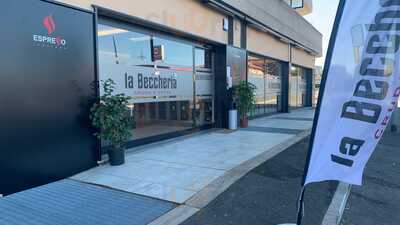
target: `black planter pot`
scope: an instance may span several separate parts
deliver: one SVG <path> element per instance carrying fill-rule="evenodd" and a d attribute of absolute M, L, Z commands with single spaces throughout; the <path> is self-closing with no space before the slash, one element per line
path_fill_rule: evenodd
<path fill-rule="evenodd" d="M 108 151 L 109 161 L 110 165 L 115 166 L 121 165 L 125 163 L 125 150 L 122 148 L 117 149 L 113 148 L 109 150 Z"/>

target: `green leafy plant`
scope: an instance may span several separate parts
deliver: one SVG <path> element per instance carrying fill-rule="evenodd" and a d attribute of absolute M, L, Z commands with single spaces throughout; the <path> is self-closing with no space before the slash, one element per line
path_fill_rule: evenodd
<path fill-rule="evenodd" d="M 126 141 L 131 135 L 131 124 L 129 118 L 127 114 L 127 106 L 129 103 L 130 97 L 123 94 L 113 94 L 115 87 L 115 82 L 111 79 L 101 82 L 104 93 L 100 98 L 100 101 L 93 104 L 90 111 L 90 118 L 93 126 L 99 130 L 95 134 L 95 136 L 100 139 L 109 141 L 113 150 L 119 150 L 123 149 Z"/>
<path fill-rule="evenodd" d="M 248 113 L 254 108 L 256 102 L 256 98 L 255 94 L 256 86 L 246 81 L 241 81 L 238 85 L 234 87 L 234 100 L 236 104 L 237 109 L 241 119 L 246 118 Z"/>

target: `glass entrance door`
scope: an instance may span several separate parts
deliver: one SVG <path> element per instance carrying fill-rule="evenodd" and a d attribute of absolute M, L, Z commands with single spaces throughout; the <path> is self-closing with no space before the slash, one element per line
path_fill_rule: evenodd
<path fill-rule="evenodd" d="M 249 55 L 248 58 L 248 76 L 247 81 L 252 84 L 256 87 L 255 93 L 256 97 L 256 104 L 250 115 L 254 117 L 278 112 L 280 110 L 281 94 L 281 64 L 277 61 L 272 59 L 268 59 L 261 57 Z"/>
<path fill-rule="evenodd" d="M 212 62 L 213 62 L 212 56 L 212 52 L 208 49 L 196 47 L 194 49 L 194 54 L 195 88 L 195 95 L 196 117 L 195 121 L 197 126 L 201 126 L 214 123 L 214 75 Z"/>
<path fill-rule="evenodd" d="M 304 69 L 300 67 L 292 66 L 290 71 L 289 84 L 289 106 L 293 108 L 301 107 L 305 107 L 306 101 L 306 96 L 307 92 L 306 85 L 306 80 L 305 69 Z"/>

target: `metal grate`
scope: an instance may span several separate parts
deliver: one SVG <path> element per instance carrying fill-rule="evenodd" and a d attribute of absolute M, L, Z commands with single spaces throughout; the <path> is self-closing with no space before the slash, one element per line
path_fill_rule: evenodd
<path fill-rule="evenodd" d="M 96 186 L 67 179 L 50 184 L 11 195 L 0 199 L 0 224 L 5 225 L 23 224 L 28 225 L 68 225 L 72 224 L 87 225 L 141 225 L 147 224 L 177 206 L 172 203 L 145 197 L 133 194 Z"/>

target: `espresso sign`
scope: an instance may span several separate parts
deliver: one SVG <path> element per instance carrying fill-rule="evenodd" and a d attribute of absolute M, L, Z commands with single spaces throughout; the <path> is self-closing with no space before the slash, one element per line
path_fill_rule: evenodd
<path fill-rule="evenodd" d="M 95 166 L 99 157 L 99 143 L 93 135 L 93 129 L 88 117 L 91 104 L 96 98 L 96 94 L 92 87 L 95 78 L 94 37 L 94 17 L 92 13 L 64 6 L 48 1 L 27 0 L 21 1 L 1 0 L 0 70 L 0 122 L 0 194 L 7 195 L 66 178 Z"/>
<path fill-rule="evenodd" d="M 382 136 L 396 107 L 396 103 L 400 94 L 399 58 L 400 36 L 400 1 L 386 0 L 346 0 L 341 20 L 337 29 L 337 33 L 332 50 L 332 57 L 326 73 L 324 90 L 317 123 L 308 172 L 305 183 L 317 182 L 327 180 L 338 180 L 352 184 L 361 185 L 363 172 L 366 164 Z"/>

